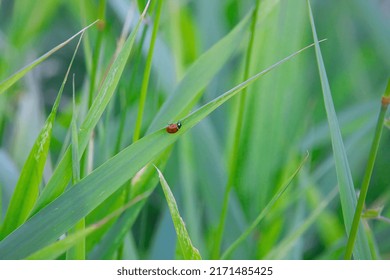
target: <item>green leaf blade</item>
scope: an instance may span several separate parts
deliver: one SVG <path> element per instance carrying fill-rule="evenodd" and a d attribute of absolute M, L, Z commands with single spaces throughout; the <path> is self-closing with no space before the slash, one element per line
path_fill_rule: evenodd
<path fill-rule="evenodd" d="M 193 245 L 186 228 L 183 220 L 180 215 L 175 199 L 171 191 L 169 186 L 160 170 L 156 167 L 159 175 L 160 181 L 164 194 L 166 198 L 169 209 L 178 239 L 181 249 L 183 255 L 186 260 L 202 260 L 201 256 L 198 250 Z"/>
<path fill-rule="evenodd" d="M 309 1 L 308 0 L 309 13 L 312 29 L 319 72 L 321 81 L 323 96 L 331 137 L 339 190 L 343 214 L 346 232 L 350 231 L 355 210 L 357 204 L 357 200 L 349 165 L 339 126 L 336 113 L 334 107 L 330 88 L 317 36 L 315 27 L 314 20 Z M 354 257 L 357 259 L 371 259 L 371 255 L 367 237 L 365 234 L 362 226 L 360 226 L 357 238 L 356 246 L 354 250 Z"/>
<path fill-rule="evenodd" d="M 53 118 L 50 116 L 47 120 L 45 125 L 37 139 L 22 169 L 7 211 L 1 231 L 0 239 L 2 239 L 6 236 L 26 220 L 39 194 L 39 185 L 41 181 L 44 167 L 50 143 L 52 124 Z"/>
<path fill-rule="evenodd" d="M 47 119 L 44 126 L 39 135 L 22 169 L 19 179 L 17 183 L 1 230 L 0 239 L 2 239 L 24 222 L 28 217 L 36 202 L 39 192 L 39 186 L 42 179 L 43 172 L 49 151 L 52 129 L 59 105 L 63 90 L 76 54 L 82 39 L 82 32 L 79 41 L 77 45 L 65 76 L 53 106 L 52 110 Z"/>

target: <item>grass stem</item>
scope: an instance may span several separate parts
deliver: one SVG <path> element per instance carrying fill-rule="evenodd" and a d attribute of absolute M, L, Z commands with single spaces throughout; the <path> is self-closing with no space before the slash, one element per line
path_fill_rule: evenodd
<path fill-rule="evenodd" d="M 147 93 L 148 88 L 153 56 L 155 44 L 157 36 L 162 7 L 162 0 L 158 0 L 156 8 L 155 17 L 150 44 L 149 50 L 146 62 L 142 84 L 139 103 L 137 116 L 134 133 L 133 138 L 133 142 L 137 141 L 140 138 L 142 122 Z"/>
<path fill-rule="evenodd" d="M 354 215 L 352 224 L 349 235 L 345 254 L 344 259 L 351 259 L 354 245 L 362 212 L 367 194 L 370 181 L 374 166 L 377 153 L 382 132 L 383 131 L 384 121 L 387 109 L 390 102 L 390 80 L 389 78 L 386 90 L 382 98 L 381 107 L 377 122 L 374 138 L 371 147 L 367 164 L 356 208 Z"/>

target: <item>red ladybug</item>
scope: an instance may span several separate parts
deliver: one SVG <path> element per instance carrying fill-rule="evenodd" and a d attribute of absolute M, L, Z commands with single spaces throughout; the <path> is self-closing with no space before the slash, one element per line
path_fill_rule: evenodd
<path fill-rule="evenodd" d="M 166 130 L 167 132 L 172 134 L 177 132 L 181 127 L 182 126 L 180 121 L 175 124 L 169 124 L 166 128 Z"/>

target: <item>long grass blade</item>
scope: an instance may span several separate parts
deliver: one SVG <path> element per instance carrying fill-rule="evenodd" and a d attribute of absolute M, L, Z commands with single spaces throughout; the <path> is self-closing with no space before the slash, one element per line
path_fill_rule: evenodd
<path fill-rule="evenodd" d="M 353 183 L 350 169 L 339 126 L 333 102 L 330 88 L 320 48 L 317 36 L 312 12 L 309 1 L 307 1 L 314 42 L 317 61 L 321 82 L 324 102 L 330 131 L 336 170 L 339 190 L 346 232 L 349 233 L 351 227 L 357 201 L 356 195 Z M 354 250 L 354 257 L 357 259 L 371 259 L 371 254 L 370 252 L 367 238 L 362 227 L 360 227 L 358 233 L 356 246 Z"/>
<path fill-rule="evenodd" d="M 17 183 L 6 214 L 0 235 L 0 239 L 2 239 L 25 221 L 28 217 L 35 203 L 39 193 L 39 186 L 41 181 L 44 168 L 49 150 L 52 130 L 55 119 L 62 94 L 65 85 L 73 62 L 81 41 L 83 32 L 81 35 L 68 68 L 68 69 L 61 86 L 51 112 L 46 121 L 44 126 L 39 135 L 22 169 L 19 179 Z"/>

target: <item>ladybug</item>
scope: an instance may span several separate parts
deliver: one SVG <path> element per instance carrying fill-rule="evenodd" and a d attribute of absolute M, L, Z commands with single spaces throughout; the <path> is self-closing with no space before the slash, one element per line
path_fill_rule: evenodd
<path fill-rule="evenodd" d="M 169 124 L 166 128 L 166 130 L 167 132 L 172 134 L 177 132 L 181 127 L 182 125 L 180 121 L 175 124 Z"/>

